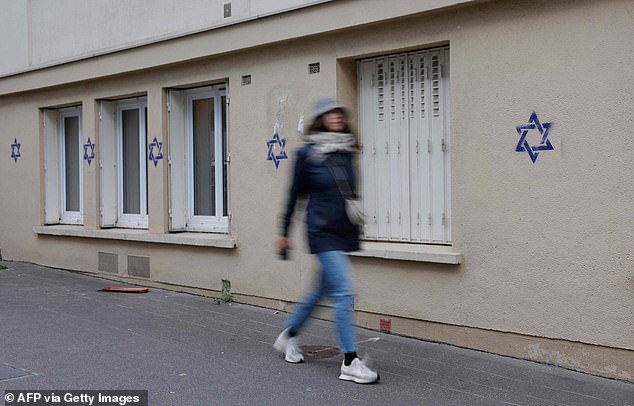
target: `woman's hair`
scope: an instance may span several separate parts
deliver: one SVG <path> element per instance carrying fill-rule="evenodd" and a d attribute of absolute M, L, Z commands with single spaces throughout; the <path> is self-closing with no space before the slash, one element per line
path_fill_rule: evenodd
<path fill-rule="evenodd" d="M 323 121 L 323 116 L 328 113 L 324 113 L 314 119 L 308 130 L 308 133 L 328 132 Z M 345 126 L 342 132 L 345 133 L 353 133 L 348 123 L 348 116 L 344 109 L 340 109 L 344 115 Z"/>

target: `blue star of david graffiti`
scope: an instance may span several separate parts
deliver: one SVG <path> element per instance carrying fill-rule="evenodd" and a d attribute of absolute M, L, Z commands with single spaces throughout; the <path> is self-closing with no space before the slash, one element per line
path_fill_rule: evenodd
<path fill-rule="evenodd" d="M 538 118 L 536 113 L 534 111 L 528 120 L 528 124 L 515 127 L 520 137 L 519 141 L 516 147 L 516 152 L 527 152 L 533 163 L 535 163 L 540 151 L 545 151 L 554 149 L 549 139 L 548 140 L 549 133 L 552 123 L 541 123 Z M 535 146 L 531 146 L 526 139 L 531 130 L 537 130 L 541 136 L 541 140 L 539 144 Z"/>
<path fill-rule="evenodd" d="M 163 143 L 158 141 L 156 137 L 154 137 L 153 141 L 149 145 L 149 149 L 150 151 L 148 159 L 153 162 L 155 167 L 157 167 L 158 161 L 162 159 L 163 158 L 162 149 L 162 145 Z M 155 156 L 154 152 L 154 148 L 158 148 L 158 152 Z"/>
<path fill-rule="evenodd" d="M 90 137 L 89 137 L 86 144 L 83 145 L 84 149 L 84 154 L 83 159 L 88 162 L 89 166 L 91 165 L 92 160 L 96 159 L 95 158 L 95 144 L 91 142 L 91 141 Z M 90 149 L 90 153 L 88 152 Z"/>
<path fill-rule="evenodd" d="M 266 142 L 268 147 L 268 151 L 267 160 L 272 160 L 278 169 L 280 161 L 284 159 L 289 159 L 284 149 L 286 144 L 286 138 L 280 139 L 276 128 L 274 135 L 272 139 Z M 280 149 L 279 154 L 275 154 L 272 149 L 276 146 L 279 146 Z"/>
<path fill-rule="evenodd" d="M 17 138 L 14 138 L 14 141 L 12 145 L 11 143 L 11 150 L 12 150 L 11 154 L 11 158 L 16 162 L 21 156 L 20 152 L 20 148 L 21 144 L 17 142 Z"/>

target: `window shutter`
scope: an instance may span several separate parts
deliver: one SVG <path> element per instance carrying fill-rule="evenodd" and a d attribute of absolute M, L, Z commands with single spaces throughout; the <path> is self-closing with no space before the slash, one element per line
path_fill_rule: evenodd
<path fill-rule="evenodd" d="M 60 149 L 58 132 L 59 130 L 58 124 L 59 114 L 56 110 L 43 110 L 44 140 L 45 147 L 44 166 L 45 194 L 45 224 L 56 224 L 60 222 L 60 170 L 59 163 Z"/>
<path fill-rule="evenodd" d="M 420 163 L 420 156 L 424 151 L 421 150 L 422 145 L 420 141 L 421 131 L 421 117 L 425 114 L 421 112 L 424 105 L 424 96 L 421 96 L 421 92 L 424 88 L 421 84 L 421 80 L 424 70 L 424 60 L 421 53 L 417 53 L 408 55 L 408 63 L 409 81 L 408 94 L 410 126 L 409 130 L 410 134 L 409 152 L 410 160 L 410 174 L 423 174 L 419 167 Z M 422 197 L 420 185 L 415 175 L 410 180 L 410 206 L 411 226 L 410 233 L 412 240 L 416 241 L 421 239 L 421 211 L 420 207 Z"/>
<path fill-rule="evenodd" d="M 115 115 L 116 107 L 115 102 L 102 101 L 100 104 L 99 118 L 100 122 L 99 140 L 100 162 L 100 207 L 101 227 L 112 227 L 116 226 L 117 216 L 117 148 L 116 125 Z"/>
<path fill-rule="evenodd" d="M 430 110 L 432 150 L 430 158 L 431 162 L 430 168 L 431 178 L 431 194 L 432 198 L 431 207 L 432 220 L 431 229 L 431 241 L 447 241 L 448 219 L 446 200 L 447 181 L 446 170 L 447 165 L 445 159 L 448 155 L 448 146 L 445 128 L 445 90 L 446 78 L 443 71 L 446 65 L 444 49 L 438 49 L 430 52 L 430 79 L 431 101 Z"/>
<path fill-rule="evenodd" d="M 409 185 L 410 171 L 408 151 L 409 146 L 408 77 L 407 58 L 405 54 L 360 61 L 359 68 L 361 77 L 360 94 L 360 128 L 363 145 L 362 188 L 362 197 L 365 212 L 369 218 L 364 231 L 364 237 L 371 239 L 396 240 L 408 240 L 410 232 L 410 189 Z"/>
<path fill-rule="evenodd" d="M 389 137 L 386 151 L 389 162 L 389 172 L 390 176 L 388 186 L 390 198 L 388 221 L 389 237 L 393 240 L 400 240 L 409 239 L 409 157 L 407 151 L 409 140 L 408 84 L 407 58 L 405 53 L 389 58 L 389 104 L 390 110 Z"/>
<path fill-rule="evenodd" d="M 444 235 L 443 242 L 449 242 L 452 240 L 451 227 L 451 165 L 450 122 L 449 118 L 450 114 L 450 55 L 449 48 L 447 47 L 440 50 L 442 56 L 443 70 L 441 85 L 442 114 L 444 126 L 443 131 L 445 138 L 445 143 L 446 147 L 443 155 L 444 167 L 444 172 L 443 176 L 444 184 Z"/>
<path fill-rule="evenodd" d="M 186 157 L 187 153 L 186 110 L 186 96 L 184 91 L 170 90 L 169 95 L 168 109 L 169 147 L 168 155 L 169 173 L 169 227 L 170 231 L 184 231 L 186 226 L 187 216 L 187 162 Z"/>
<path fill-rule="evenodd" d="M 362 167 L 362 196 L 365 212 L 370 217 L 363 234 L 366 239 L 421 242 L 450 242 L 450 186 L 448 98 L 449 90 L 449 47 L 385 56 L 359 61 L 359 118 L 361 138 L 363 144 Z"/>
<path fill-rule="evenodd" d="M 374 108 L 377 114 L 375 124 L 374 143 L 375 165 L 374 173 L 375 179 L 377 235 L 379 239 L 385 239 L 389 237 L 390 195 L 390 187 L 389 183 L 390 179 L 389 164 L 389 133 L 391 116 L 390 101 L 390 77 L 388 58 L 380 58 L 376 60 L 376 69 L 377 77 L 381 77 L 381 86 L 376 88 L 376 104 Z"/>
<path fill-rule="evenodd" d="M 379 216 L 377 208 L 378 201 L 377 196 L 378 187 L 377 183 L 379 168 L 377 162 L 376 134 L 379 124 L 385 120 L 384 102 L 385 90 L 384 63 L 373 60 L 366 60 L 359 64 L 361 82 L 359 87 L 360 129 L 363 151 L 362 149 L 361 194 L 363 205 L 363 209 L 368 218 L 364 227 L 364 237 L 374 239 L 378 238 L 378 224 Z"/>
<path fill-rule="evenodd" d="M 429 55 L 426 51 L 413 53 L 409 58 L 410 70 L 410 114 L 412 118 L 410 124 L 410 137 L 412 144 L 410 148 L 412 178 L 410 182 L 412 186 L 411 201 L 411 209 L 412 223 L 411 238 L 415 241 L 429 241 L 431 237 L 431 192 L 430 187 L 432 175 L 430 169 L 430 157 L 433 146 L 430 133 L 429 112 L 429 81 L 428 77 L 429 69 L 428 65 Z"/>

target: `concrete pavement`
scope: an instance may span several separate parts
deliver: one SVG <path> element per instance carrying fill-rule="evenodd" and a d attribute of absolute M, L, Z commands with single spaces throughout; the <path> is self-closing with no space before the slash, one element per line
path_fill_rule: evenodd
<path fill-rule="evenodd" d="M 150 405 L 501 405 L 605 405 L 634 406 L 634 384 L 592 376 L 555 367 L 439 344 L 358 329 L 359 353 L 370 355 L 372 364 L 381 374 L 380 384 L 361 385 L 337 380 L 342 356 L 332 349 L 336 344 L 331 322 L 314 320 L 300 337 L 302 344 L 314 351 L 303 365 L 288 364 L 271 348 L 286 315 L 273 310 L 233 303 L 216 304 L 209 298 L 153 288 L 145 294 L 109 293 L 99 291 L 105 286 L 122 284 L 96 277 L 19 262 L 3 262 L 9 268 L 0 271 L 0 395 L 6 390 L 29 389 L 121 390 L 128 389 L 148 390 Z"/>

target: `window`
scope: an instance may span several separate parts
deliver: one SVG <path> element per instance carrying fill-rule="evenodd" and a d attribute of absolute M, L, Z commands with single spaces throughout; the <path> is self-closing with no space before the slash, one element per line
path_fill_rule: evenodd
<path fill-rule="evenodd" d="M 220 85 L 184 90 L 173 89 L 169 91 L 168 115 L 169 119 L 169 160 L 170 210 L 169 215 L 170 231 L 192 231 L 229 233 L 228 171 L 229 159 L 227 140 L 227 106 L 226 85 Z"/>
<path fill-rule="evenodd" d="M 100 112 L 100 134 L 101 200 L 101 227 L 144 228 L 148 228 L 147 199 L 147 160 L 146 156 L 147 120 L 147 101 L 144 97 L 113 102 L 109 101 L 102 101 Z"/>
<path fill-rule="evenodd" d="M 45 155 L 44 163 L 45 175 L 45 224 L 51 224 L 61 223 L 68 224 L 83 224 L 83 179 L 82 172 L 83 142 L 81 132 L 81 107 L 71 107 L 62 109 L 43 109 L 44 121 Z"/>
<path fill-rule="evenodd" d="M 450 225 L 450 183 L 449 124 L 449 47 L 379 57 L 358 61 L 360 133 L 363 150 L 361 159 L 362 195 L 365 211 L 369 218 L 364 230 L 364 238 L 368 240 L 433 243 L 447 243 L 451 242 Z"/>

